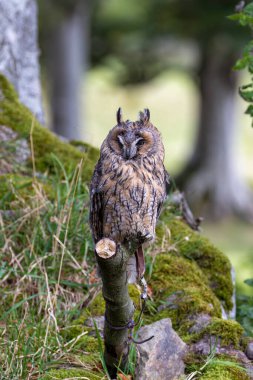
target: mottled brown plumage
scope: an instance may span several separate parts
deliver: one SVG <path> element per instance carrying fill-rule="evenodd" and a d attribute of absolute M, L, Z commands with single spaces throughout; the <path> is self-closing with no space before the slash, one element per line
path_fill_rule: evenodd
<path fill-rule="evenodd" d="M 164 155 L 164 148 L 159 131 L 152 124 L 149 120 L 150 115 L 148 110 L 141 111 L 139 120 L 135 122 L 128 121 L 124 122 L 122 118 L 121 109 L 117 113 L 117 125 L 111 130 L 101 146 L 100 158 L 95 168 L 90 189 L 91 204 L 90 213 L 90 223 L 95 243 L 105 236 L 119 243 L 123 244 L 136 250 L 136 254 L 139 276 L 143 276 L 144 268 L 144 261 L 141 245 L 154 239 L 156 222 L 166 195 L 166 183 L 169 177 L 163 165 Z"/>

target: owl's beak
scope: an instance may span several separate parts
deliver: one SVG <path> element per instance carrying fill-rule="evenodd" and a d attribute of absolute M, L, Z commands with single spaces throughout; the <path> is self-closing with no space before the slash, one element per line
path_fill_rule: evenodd
<path fill-rule="evenodd" d="M 129 147 L 124 147 L 123 155 L 124 159 L 130 159 L 134 158 L 137 152 L 136 146 L 137 145 L 133 144 Z"/>

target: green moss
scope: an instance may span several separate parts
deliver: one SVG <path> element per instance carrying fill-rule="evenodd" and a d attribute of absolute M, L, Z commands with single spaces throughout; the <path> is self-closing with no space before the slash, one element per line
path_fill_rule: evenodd
<path fill-rule="evenodd" d="M 97 353 L 99 349 L 98 342 L 96 338 L 92 336 L 88 335 L 89 333 L 92 329 L 87 327 L 83 325 L 79 325 L 76 320 L 72 325 L 66 326 L 61 332 L 61 334 L 65 341 L 68 342 L 79 337 L 82 333 L 86 332 L 87 334 L 82 336 L 78 339 L 74 346 L 76 351 L 77 350 L 81 350 L 87 352 L 93 353 Z"/>
<path fill-rule="evenodd" d="M 0 87 L 3 93 L 3 99 L 0 100 L 0 123 L 9 127 L 18 133 L 20 137 L 22 137 L 30 141 L 30 135 L 32 129 L 32 137 L 34 148 L 36 170 L 54 172 L 55 170 L 55 161 L 54 156 L 57 156 L 67 171 L 72 171 L 83 158 L 84 161 L 82 173 L 84 180 L 89 180 L 93 171 L 95 161 L 89 157 L 88 153 L 83 153 L 71 145 L 62 141 L 47 129 L 41 126 L 30 111 L 22 104 L 20 103 L 13 87 L 6 79 L 3 75 L 0 75 Z"/>
<path fill-rule="evenodd" d="M 72 140 L 74 141 L 70 141 L 71 146 L 72 145 L 81 151 L 87 153 L 87 154 L 91 160 L 95 162 L 98 160 L 99 156 L 99 149 L 93 147 L 87 143 L 82 141 Z"/>
<path fill-rule="evenodd" d="M 163 213 L 161 221 L 158 225 L 157 230 L 157 245 L 163 245 L 168 249 L 172 248 L 180 255 L 190 260 L 195 262 L 202 271 L 214 293 L 223 304 L 224 307 L 227 311 L 232 309 L 232 302 L 233 286 L 231 278 L 231 265 L 227 257 L 218 249 L 211 244 L 209 240 L 198 233 L 193 231 L 182 221 L 176 218 L 166 209 Z"/>
<path fill-rule="evenodd" d="M 224 365 L 221 361 L 221 363 L 217 362 L 217 363 L 212 365 L 208 367 L 206 371 L 199 379 L 204 380 L 215 380 L 213 379 L 222 380 L 249 380 L 250 378 L 244 369 L 239 367 L 240 366 L 234 366 L 231 362 L 231 366 L 227 365 Z"/>
<path fill-rule="evenodd" d="M 195 262 L 186 260 L 182 257 L 175 256 L 174 254 L 162 254 L 157 256 L 151 279 L 149 283 L 154 293 L 154 297 L 157 305 L 166 302 L 166 298 L 172 297 L 174 302 L 169 303 L 163 310 L 153 315 L 149 322 L 163 318 L 168 317 L 172 319 L 173 326 L 181 336 L 185 336 L 192 323 L 188 318 L 200 313 L 204 313 L 217 317 L 221 316 L 220 303 L 210 288 L 204 275 Z"/>
<path fill-rule="evenodd" d="M 201 371 L 202 373 L 198 379 L 213 379 L 221 380 L 220 379 L 227 380 L 225 379 L 236 380 L 242 379 L 245 380 L 249 380 L 249 377 L 246 371 L 240 362 L 239 362 L 237 357 L 232 356 L 223 354 L 224 355 L 217 354 L 211 359 L 208 357 L 198 354 L 189 351 L 185 357 L 184 356 L 184 361 L 186 365 L 185 371 L 188 375 L 203 368 Z"/>
<path fill-rule="evenodd" d="M 217 318 L 213 318 L 210 324 L 204 329 L 203 334 L 209 333 L 210 335 L 214 335 L 220 339 L 220 345 L 222 346 L 226 346 L 231 345 L 236 349 L 240 349 L 242 336 L 244 331 L 242 327 L 238 322 L 231 320 L 224 320 Z"/>
<path fill-rule="evenodd" d="M 134 305 L 136 309 L 140 309 L 141 307 L 141 300 L 140 295 L 141 297 L 141 291 L 140 286 L 139 286 L 135 284 L 129 284 L 128 287 L 129 295 L 130 297 L 133 301 Z"/>
<path fill-rule="evenodd" d="M 104 315 L 105 309 L 105 302 L 101 292 L 99 292 L 95 298 L 88 307 L 86 311 L 84 312 L 83 316 L 86 315 L 86 318 L 90 316 L 100 316 Z M 134 284 L 129 284 L 128 287 L 130 297 L 132 298 L 136 308 L 140 308 L 140 290 L 138 286 Z"/>
<path fill-rule="evenodd" d="M 53 369 L 55 370 L 51 370 L 46 374 L 41 377 L 40 376 L 40 380 L 50 380 L 57 379 L 61 380 L 72 379 L 80 379 L 95 380 L 100 379 L 104 377 L 103 373 L 98 373 L 100 372 L 94 370 L 94 371 L 82 369 Z"/>
<path fill-rule="evenodd" d="M 102 292 L 99 292 L 98 294 L 92 302 L 88 307 L 87 309 L 91 316 L 100 316 L 104 315 L 105 309 L 105 302 L 103 296 L 102 297 Z"/>

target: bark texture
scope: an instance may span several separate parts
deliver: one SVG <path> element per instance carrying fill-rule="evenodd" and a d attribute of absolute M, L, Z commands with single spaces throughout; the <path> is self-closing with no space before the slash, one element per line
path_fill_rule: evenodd
<path fill-rule="evenodd" d="M 0 72 L 6 76 L 15 87 L 20 97 L 20 101 L 28 107 L 36 116 L 40 122 L 44 121 L 42 106 L 38 56 L 39 52 L 37 44 L 37 6 L 35 0 L 0 0 Z"/>
<path fill-rule="evenodd" d="M 235 53 L 230 48 L 218 43 L 210 49 L 204 49 L 200 74 L 200 119 L 194 151 L 190 160 L 176 181 L 179 187 L 184 190 L 191 205 L 196 211 L 196 204 L 200 205 L 201 213 L 218 218 L 230 214 L 236 214 L 247 218 L 253 218 L 252 196 L 243 178 L 238 162 L 237 139 L 237 122 L 235 117 L 237 80 L 236 75 L 232 70 L 235 59 Z"/>
<path fill-rule="evenodd" d="M 134 311 L 134 305 L 128 293 L 127 278 L 126 268 L 130 253 L 109 239 L 101 239 L 96 245 L 97 260 L 102 278 L 103 286 L 103 296 L 106 302 L 105 321 L 104 333 L 105 351 L 105 359 L 109 373 L 112 379 L 116 379 L 117 375 L 117 367 L 125 368 L 128 357 L 129 346 L 128 343 L 128 329 L 125 327 L 132 319 Z M 118 327 L 123 327 L 122 329 Z"/>
<path fill-rule="evenodd" d="M 89 34 L 89 0 L 77 1 L 71 10 L 66 11 L 60 22 L 52 29 L 49 50 L 49 65 L 50 89 L 52 120 L 52 128 L 56 133 L 69 139 L 81 139 L 84 137 L 82 133 L 81 112 L 81 101 L 80 97 L 82 80 L 86 70 L 87 62 Z M 82 116 L 84 114 L 82 109 Z"/>

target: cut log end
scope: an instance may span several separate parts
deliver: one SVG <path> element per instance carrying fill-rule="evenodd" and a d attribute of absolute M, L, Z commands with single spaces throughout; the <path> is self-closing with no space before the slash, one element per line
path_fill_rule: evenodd
<path fill-rule="evenodd" d="M 107 259 L 115 255 L 116 251 L 116 243 L 112 240 L 108 238 L 103 238 L 96 243 L 95 249 L 98 256 L 104 259 Z"/>

